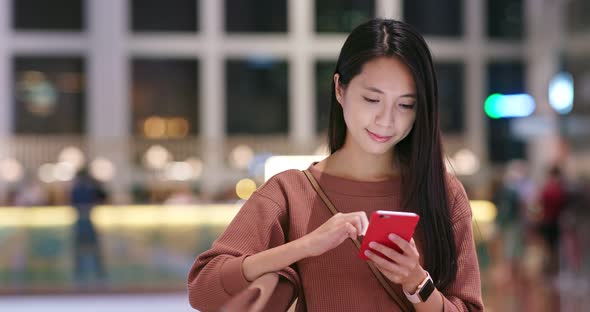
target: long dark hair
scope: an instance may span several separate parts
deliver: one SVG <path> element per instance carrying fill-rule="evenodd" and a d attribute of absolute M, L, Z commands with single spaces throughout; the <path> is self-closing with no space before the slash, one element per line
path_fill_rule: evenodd
<path fill-rule="evenodd" d="M 395 156 L 401 165 L 402 191 L 402 209 L 418 213 L 421 218 L 419 230 L 423 235 L 423 245 L 425 265 L 439 289 L 446 287 L 455 279 L 457 271 L 457 255 L 447 199 L 448 200 L 438 115 L 438 94 L 436 77 L 431 55 L 426 43 L 421 35 L 409 25 L 399 21 L 383 19 L 374 19 L 355 28 L 348 37 L 341 50 L 335 71 L 340 76 L 339 83 L 345 87 L 354 77 L 360 73 L 364 64 L 378 57 L 394 57 L 406 64 L 412 73 L 417 93 L 416 118 L 412 129 L 408 135 L 395 146 Z M 331 154 L 335 152 L 344 145 L 347 131 L 342 108 L 336 98 L 334 81 L 332 83 L 331 108 L 328 134 Z"/>

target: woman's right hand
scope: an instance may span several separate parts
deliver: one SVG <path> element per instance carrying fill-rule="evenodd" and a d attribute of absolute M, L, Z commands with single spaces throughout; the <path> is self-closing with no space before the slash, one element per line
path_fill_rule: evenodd
<path fill-rule="evenodd" d="M 307 257 L 318 256 L 334 248 L 342 243 L 346 238 L 357 238 L 358 235 L 364 235 L 368 226 L 368 219 L 365 212 L 354 212 L 345 214 L 339 213 L 333 216 L 323 224 L 310 233 L 300 238 L 279 246 L 261 251 L 245 258 L 242 263 L 243 276 L 249 281 L 253 281 L 265 273 L 279 271 Z"/>
<path fill-rule="evenodd" d="M 304 236 L 299 239 L 303 245 L 307 257 L 318 256 L 340 245 L 345 239 L 350 238 L 355 239 L 360 235 L 365 235 L 369 222 L 365 212 L 361 211 L 350 213 L 338 213 L 333 216 L 323 224 L 312 232 Z"/>

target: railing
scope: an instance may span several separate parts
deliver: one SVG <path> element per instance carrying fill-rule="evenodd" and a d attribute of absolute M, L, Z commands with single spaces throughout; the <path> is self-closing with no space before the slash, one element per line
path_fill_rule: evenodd
<path fill-rule="evenodd" d="M 115 291 L 134 292 L 173 290 L 181 290 L 185 288 L 188 271 L 196 256 L 210 247 L 213 240 L 219 236 L 240 208 L 239 204 L 221 205 L 175 206 L 99 206 L 93 210 L 91 219 L 98 234 L 98 258 L 90 254 L 76 260 L 76 250 L 89 247 L 86 243 L 82 246 L 76 243 L 75 231 L 77 216 L 74 209 L 66 206 L 56 207 L 0 207 L 0 294 L 17 293 L 59 293 L 78 292 L 86 290 L 109 292 Z M 96 276 L 94 263 L 98 259 L 102 260 L 105 276 Z M 79 260 L 84 271 L 76 276 L 74 263 Z"/>
<path fill-rule="evenodd" d="M 240 209 L 241 202 L 227 204 L 173 205 L 96 206 L 91 212 L 90 219 L 97 234 L 96 243 L 84 239 L 89 226 L 83 219 L 79 219 L 76 210 L 68 206 L 40 207 L 0 207 L 0 294 L 15 293 L 64 293 L 88 290 L 107 292 L 117 291 L 132 292 L 175 290 L 185 290 L 187 274 L 196 256 L 210 248 L 211 244 L 223 231 Z M 471 201 L 474 217 L 478 222 L 476 241 L 489 240 L 497 210 L 491 203 L 483 201 Z M 97 260 L 103 263 L 104 275 L 96 274 Z M 74 272 L 77 260 L 82 271 Z"/>

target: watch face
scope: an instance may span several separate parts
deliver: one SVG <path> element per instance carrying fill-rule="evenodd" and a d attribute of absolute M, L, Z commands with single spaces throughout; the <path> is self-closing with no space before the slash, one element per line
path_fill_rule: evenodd
<path fill-rule="evenodd" d="M 422 302 L 426 302 L 434 290 L 435 288 L 432 280 L 430 279 L 429 278 L 425 285 L 421 288 L 418 295 L 419 295 L 422 301 Z"/>

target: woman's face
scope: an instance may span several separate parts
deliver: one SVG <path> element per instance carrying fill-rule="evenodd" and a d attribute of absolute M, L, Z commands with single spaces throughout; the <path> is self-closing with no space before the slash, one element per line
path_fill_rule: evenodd
<path fill-rule="evenodd" d="M 408 135 L 412 128 L 415 119 L 417 100 L 414 80 L 408 67 L 396 58 L 390 57 L 379 57 L 368 62 L 362 67 L 362 72 L 353 78 L 347 86 L 342 86 L 338 83 L 339 75 L 335 73 L 334 80 L 336 87 L 336 96 L 343 109 L 344 117 L 347 127 L 346 146 L 358 148 L 367 153 L 375 155 L 383 154 L 387 152 Z"/>

